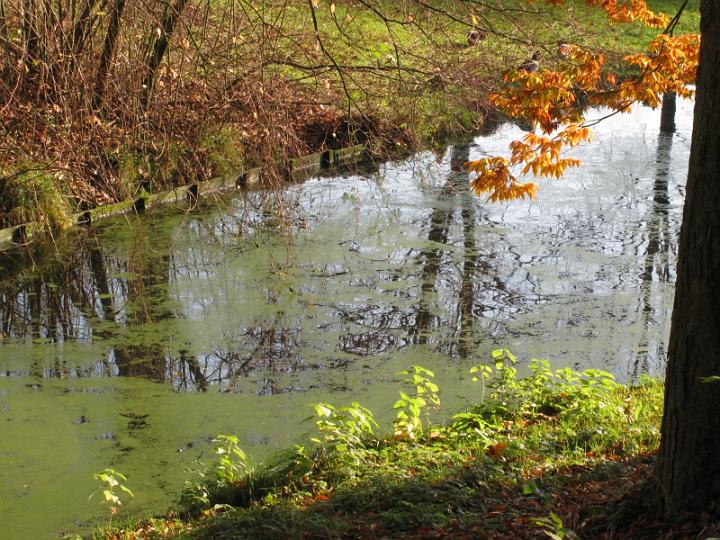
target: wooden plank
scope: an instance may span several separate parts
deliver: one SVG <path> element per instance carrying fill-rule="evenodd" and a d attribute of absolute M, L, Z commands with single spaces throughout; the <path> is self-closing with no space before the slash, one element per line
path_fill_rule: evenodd
<path fill-rule="evenodd" d="M 318 174 L 322 168 L 321 164 L 322 162 L 322 153 L 317 153 L 309 155 L 291 159 L 291 170 L 293 174 L 309 175 L 310 176 Z"/>
<path fill-rule="evenodd" d="M 260 185 L 261 177 L 261 172 L 260 168 L 255 168 L 249 170 L 244 173 L 245 187 L 250 188 L 258 187 Z"/>
<path fill-rule="evenodd" d="M 4 244 L 8 243 L 12 244 L 15 237 L 16 232 L 23 226 L 21 225 L 11 227 L 0 230 L 0 243 Z"/>

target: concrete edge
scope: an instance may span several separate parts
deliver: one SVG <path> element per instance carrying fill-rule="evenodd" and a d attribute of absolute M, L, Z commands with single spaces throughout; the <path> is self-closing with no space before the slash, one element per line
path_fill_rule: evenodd
<path fill-rule="evenodd" d="M 143 192 L 134 198 L 76 213 L 72 217 L 74 226 L 88 226 L 109 217 L 134 212 L 141 212 L 147 208 L 184 201 L 196 201 L 209 194 L 241 189 L 256 189 L 261 187 L 261 170 L 257 168 L 246 170 L 239 170 L 203 182 L 199 182 L 156 193 Z M 286 174 L 288 180 L 302 180 L 341 167 L 361 162 L 367 157 L 367 148 L 363 143 L 349 147 L 335 150 L 326 150 L 322 152 L 291 159 L 287 167 Z M 0 251 L 5 251 L 21 245 L 28 244 L 43 233 L 44 227 L 42 222 L 31 222 L 6 228 L 0 230 Z"/>

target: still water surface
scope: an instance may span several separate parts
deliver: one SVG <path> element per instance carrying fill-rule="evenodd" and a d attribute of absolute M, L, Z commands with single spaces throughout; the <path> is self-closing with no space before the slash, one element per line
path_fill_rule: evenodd
<path fill-rule="evenodd" d="M 366 173 L 312 180 L 277 193 L 254 193 L 221 199 L 198 210 L 163 209 L 106 223 L 25 255 L 4 255 L 0 282 L 0 538 L 38 538 L 85 530 L 106 516 L 92 493 L 91 473 L 110 466 L 125 473 L 136 496 L 126 510 L 162 513 L 176 498 L 188 470 L 210 457 L 210 438 L 219 433 L 236 433 L 250 453 L 259 458 L 298 440 L 312 425 L 301 421 L 312 413 L 308 403 L 360 401 L 389 422 L 401 370 L 415 362 L 436 370 L 447 415 L 477 394 L 466 372 L 496 347 L 509 347 L 522 359 L 548 358 L 557 366 L 606 368 L 622 380 L 663 372 L 672 301 L 676 247 L 690 143 L 692 103 L 680 102 L 676 135 L 658 136 L 659 113 L 644 107 L 601 123 L 594 143 L 573 152 L 585 164 L 562 180 L 542 183 L 538 200 L 492 205 L 469 194 L 463 161 L 502 151 L 523 132 L 511 125 L 440 154 L 422 153 Z"/>

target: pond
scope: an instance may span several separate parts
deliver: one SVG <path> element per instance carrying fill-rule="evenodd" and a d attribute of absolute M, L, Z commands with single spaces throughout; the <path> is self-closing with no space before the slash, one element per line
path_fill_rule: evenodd
<path fill-rule="evenodd" d="M 658 136 L 659 112 L 643 107 L 600 123 L 594 143 L 572 151 L 584 164 L 559 181 L 542 181 L 538 200 L 494 205 L 469 194 L 463 161 L 502 151 L 523 132 L 511 124 L 470 142 L 334 178 L 318 178 L 277 191 L 228 195 L 195 209 L 165 208 L 113 220 L 22 253 L 3 254 L 0 302 L 0 538 L 38 538 L 85 531 L 107 518 L 107 510 L 88 495 L 96 489 L 91 474 L 109 466 L 125 473 L 136 496 L 124 511 L 162 513 L 176 500 L 184 479 L 210 458 L 213 435 L 236 433 L 249 453 L 258 459 L 298 440 L 312 428 L 310 403 L 360 401 L 387 424 L 402 380 L 396 373 L 414 363 L 436 370 L 444 405 L 437 418 L 448 415 L 480 393 L 469 379 L 468 368 L 488 358 L 493 348 L 509 347 L 522 361 L 546 357 L 556 366 L 605 368 L 624 381 L 663 373 L 672 304 L 675 261 L 691 134 L 692 102 L 678 102 L 677 134 Z"/>

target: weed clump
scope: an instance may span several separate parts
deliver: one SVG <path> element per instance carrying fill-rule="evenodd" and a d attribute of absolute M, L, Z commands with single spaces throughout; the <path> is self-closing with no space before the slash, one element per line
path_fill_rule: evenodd
<path fill-rule="evenodd" d="M 243 138 L 242 131 L 232 126 L 225 125 L 223 126 L 216 126 L 206 131 L 200 138 L 200 151 L 206 153 L 211 176 L 221 176 L 242 170 L 245 164 L 245 159 L 244 152 L 240 144 Z"/>
<path fill-rule="evenodd" d="M 45 167 L 30 164 L 18 167 L 14 172 L 6 175 L 0 175 L 5 177 L 0 194 L 3 204 L 1 224 L 5 226 L 17 225 L 32 222 L 39 222 L 46 228 L 50 230 L 63 230 L 73 225 L 72 208 L 69 201 L 58 186 L 58 175 L 50 173 Z"/>

